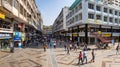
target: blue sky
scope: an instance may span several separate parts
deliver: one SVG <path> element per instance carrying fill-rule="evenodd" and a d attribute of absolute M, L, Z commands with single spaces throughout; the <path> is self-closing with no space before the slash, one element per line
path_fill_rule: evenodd
<path fill-rule="evenodd" d="M 37 5 L 42 15 L 44 25 L 48 25 L 46 26 L 52 25 L 54 21 L 57 17 L 59 14 L 61 10 L 64 6 L 71 6 L 72 4 L 75 0 L 36 0 Z"/>

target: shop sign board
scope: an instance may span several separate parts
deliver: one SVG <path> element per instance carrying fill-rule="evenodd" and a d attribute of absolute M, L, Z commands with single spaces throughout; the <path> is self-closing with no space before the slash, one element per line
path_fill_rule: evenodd
<path fill-rule="evenodd" d="M 65 34 L 60 34 L 61 36 L 65 36 Z"/>
<path fill-rule="evenodd" d="M 0 17 L 1 19 L 5 19 L 5 15 L 2 13 L 0 13 Z"/>
<path fill-rule="evenodd" d="M 21 33 L 22 39 L 22 41 L 25 41 L 25 33 Z"/>
<path fill-rule="evenodd" d="M 79 36 L 85 36 L 85 32 L 79 32 Z"/>
<path fill-rule="evenodd" d="M 5 33 L 4 35 L 4 33 L 0 33 L 0 39 L 7 39 L 12 38 L 12 34 Z"/>
<path fill-rule="evenodd" d="M 22 32 L 14 32 L 14 39 L 15 41 L 18 40 L 16 41 L 21 40 L 21 36 L 22 38 L 21 33 Z"/>
<path fill-rule="evenodd" d="M 107 33 L 102 35 L 104 36 L 102 37 L 110 37 L 112 35 Z"/>
<path fill-rule="evenodd" d="M 73 36 L 76 37 L 79 35 L 77 33 L 73 33 Z"/>
<path fill-rule="evenodd" d="M 73 36 L 69 33 L 67 33 L 66 36 Z"/>

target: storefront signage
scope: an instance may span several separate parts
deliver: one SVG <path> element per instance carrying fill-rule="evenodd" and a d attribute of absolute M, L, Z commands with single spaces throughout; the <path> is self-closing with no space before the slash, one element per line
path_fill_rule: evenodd
<path fill-rule="evenodd" d="M 103 37 L 110 37 L 112 35 L 110 34 L 103 34 Z"/>
<path fill-rule="evenodd" d="M 0 39 L 5 39 L 12 38 L 12 35 L 10 34 L 0 34 Z"/>
<path fill-rule="evenodd" d="M 22 41 L 25 41 L 25 33 L 21 33 L 22 37 Z"/>
<path fill-rule="evenodd" d="M 79 32 L 79 36 L 85 36 L 85 32 Z"/>
<path fill-rule="evenodd" d="M 61 36 L 65 36 L 65 34 L 60 34 Z"/>
<path fill-rule="evenodd" d="M 16 41 L 17 40 L 21 40 L 21 36 L 22 38 L 21 33 L 22 32 L 14 32 L 14 40 Z"/>
<path fill-rule="evenodd" d="M 5 15 L 1 13 L 0 12 L 0 17 L 1 19 L 5 19 Z"/>
<path fill-rule="evenodd" d="M 72 36 L 72 34 L 71 33 L 67 33 L 66 36 Z"/>
<path fill-rule="evenodd" d="M 76 33 L 74 33 L 73 36 L 76 37 L 79 35 Z"/>

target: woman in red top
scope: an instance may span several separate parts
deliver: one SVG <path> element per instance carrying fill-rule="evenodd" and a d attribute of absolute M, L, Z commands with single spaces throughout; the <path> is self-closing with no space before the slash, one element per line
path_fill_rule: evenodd
<path fill-rule="evenodd" d="M 83 56 L 81 50 L 79 56 L 78 64 L 80 64 L 80 60 L 83 65 L 83 59 L 82 61 Z"/>

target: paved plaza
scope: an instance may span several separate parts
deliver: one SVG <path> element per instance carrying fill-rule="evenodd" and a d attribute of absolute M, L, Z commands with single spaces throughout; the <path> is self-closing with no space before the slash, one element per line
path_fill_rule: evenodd
<path fill-rule="evenodd" d="M 0 67 L 120 67 L 120 54 L 118 55 L 116 55 L 115 46 L 109 50 L 95 50 L 95 61 L 94 63 L 90 63 L 89 61 L 90 61 L 92 57 L 91 56 L 91 50 L 89 51 L 87 51 L 88 56 L 88 63 L 86 64 L 81 65 L 77 65 L 78 61 L 78 57 L 79 53 L 81 50 L 79 49 L 76 51 L 72 50 L 70 51 L 70 55 L 68 55 L 66 51 L 65 52 L 64 48 L 58 47 L 56 49 L 52 48 L 48 48 L 46 52 L 41 48 L 27 48 L 23 49 L 15 48 L 15 52 L 13 53 L 0 52 Z M 89 47 L 93 48 L 90 46 L 89 46 Z"/>

